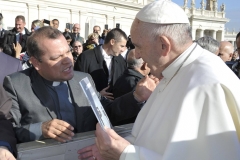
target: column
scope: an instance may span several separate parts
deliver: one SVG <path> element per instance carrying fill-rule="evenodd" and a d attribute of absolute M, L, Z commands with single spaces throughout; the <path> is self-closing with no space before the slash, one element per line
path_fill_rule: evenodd
<path fill-rule="evenodd" d="M 110 29 L 115 28 L 114 17 L 110 15 L 107 15 L 106 17 L 106 21 L 107 23 L 105 24 L 108 24 L 108 28 Z"/>
<path fill-rule="evenodd" d="M 89 17 L 87 15 L 87 11 L 83 10 L 82 9 L 79 13 L 79 17 L 78 20 L 79 18 L 79 23 L 81 27 L 80 35 L 86 40 L 88 35 L 89 35 L 89 24 L 88 19 Z"/>
<path fill-rule="evenodd" d="M 39 4 L 38 7 L 38 14 L 39 12 L 38 17 L 39 20 L 45 19 L 49 20 L 48 12 L 46 11 L 47 9 L 47 5 Z"/>
<path fill-rule="evenodd" d="M 144 6 L 148 4 L 147 1 L 148 0 L 143 0 L 143 4 Z"/>
<path fill-rule="evenodd" d="M 116 28 L 116 24 L 119 23 L 120 24 L 120 28 L 122 28 L 121 25 L 121 17 L 116 16 L 115 15 L 114 20 L 113 28 Z"/>
<path fill-rule="evenodd" d="M 199 31 L 199 38 L 203 37 L 204 35 L 204 31 L 205 30 L 201 29 Z"/>
<path fill-rule="evenodd" d="M 33 21 L 37 19 L 37 17 L 39 17 L 38 9 L 37 4 L 33 4 L 27 3 L 28 11 L 28 23 L 26 24 L 28 24 L 27 28 L 30 30 L 32 22 Z"/>
<path fill-rule="evenodd" d="M 196 36 L 196 29 L 193 29 L 192 27 L 192 40 L 195 40 Z"/>
<path fill-rule="evenodd" d="M 225 32 L 225 30 L 224 27 L 221 33 L 221 41 L 225 41 L 224 40 L 225 36 L 224 38 Z"/>
<path fill-rule="evenodd" d="M 216 38 L 216 31 L 214 29 L 212 32 L 212 36 L 215 40 Z"/>
<path fill-rule="evenodd" d="M 79 23 L 81 26 L 80 21 L 79 10 L 70 10 L 71 15 L 71 19 L 70 22 L 73 23 Z"/>

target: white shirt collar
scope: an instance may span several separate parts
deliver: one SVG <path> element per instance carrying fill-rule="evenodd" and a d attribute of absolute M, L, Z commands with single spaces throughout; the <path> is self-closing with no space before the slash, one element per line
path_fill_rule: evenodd
<path fill-rule="evenodd" d="M 103 48 L 102 47 L 101 45 L 100 47 L 102 54 L 103 57 L 105 61 L 107 59 L 112 59 L 113 56 L 107 54 Z"/>
<path fill-rule="evenodd" d="M 25 27 L 21 33 L 23 34 L 21 35 L 25 35 Z M 17 33 L 15 34 L 18 35 L 19 35 L 20 32 L 19 32 Z"/>
<path fill-rule="evenodd" d="M 163 70 L 162 74 L 164 78 L 169 79 L 173 77 L 176 72 L 182 64 L 182 63 L 186 63 L 184 61 L 185 59 L 194 48 L 196 45 L 196 43 L 193 43 L 190 47 L 177 57 L 178 58 L 174 60 L 168 67 Z"/>
<path fill-rule="evenodd" d="M 59 84 L 62 82 L 54 81 L 52 85 L 52 86 L 56 87 L 55 86 L 61 85 Z M 67 82 L 65 80 L 63 83 L 67 84 Z"/>

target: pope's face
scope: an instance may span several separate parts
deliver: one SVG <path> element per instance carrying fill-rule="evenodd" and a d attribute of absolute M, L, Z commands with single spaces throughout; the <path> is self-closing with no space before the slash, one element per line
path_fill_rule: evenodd
<path fill-rule="evenodd" d="M 151 39 L 146 35 L 147 34 L 142 32 L 142 22 L 136 19 L 135 19 L 132 25 L 131 30 L 131 40 L 135 47 L 136 58 L 141 58 L 147 63 L 149 68 L 150 68 L 151 72 L 154 76 L 159 77 L 161 73 L 159 73 L 159 68 L 165 65 L 166 63 L 164 59 L 162 58 L 161 53 L 161 49 L 158 47 L 162 45 L 157 41 Z"/>
<path fill-rule="evenodd" d="M 43 53 L 41 57 L 41 62 L 37 61 L 36 59 L 32 61 L 33 65 L 42 77 L 50 81 L 66 81 L 72 79 L 74 74 L 73 69 L 73 59 L 72 54 L 65 38 L 61 35 L 59 38 L 52 40 L 54 39 L 46 39 L 40 40 L 39 45 L 42 49 Z"/>

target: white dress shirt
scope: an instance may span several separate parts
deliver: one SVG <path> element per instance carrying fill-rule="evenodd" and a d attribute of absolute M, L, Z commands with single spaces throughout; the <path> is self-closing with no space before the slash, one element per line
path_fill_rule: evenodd
<path fill-rule="evenodd" d="M 19 42 L 20 38 L 20 32 L 16 33 L 16 42 Z M 25 36 L 25 29 L 23 29 L 22 33 L 21 31 L 23 37 L 24 34 Z"/>
<path fill-rule="evenodd" d="M 106 62 L 106 63 L 108 70 L 109 75 L 108 79 L 108 83 L 110 83 L 112 75 L 111 77 L 111 73 L 112 63 L 112 58 L 113 56 L 107 54 L 103 48 L 102 49 L 102 45 L 101 48 L 100 46 L 103 58 Z"/>

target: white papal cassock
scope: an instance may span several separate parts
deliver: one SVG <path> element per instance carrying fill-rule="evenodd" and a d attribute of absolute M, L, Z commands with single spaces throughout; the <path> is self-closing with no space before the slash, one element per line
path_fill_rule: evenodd
<path fill-rule="evenodd" d="M 162 73 L 164 77 L 160 82 L 139 114 L 133 128 L 131 136 L 125 138 L 130 141 L 132 145 L 128 146 L 121 155 L 120 160 L 138 160 L 142 159 L 157 160 L 240 160 L 240 147 L 234 123 L 227 104 L 236 105 L 239 115 L 240 107 L 240 81 L 219 57 L 203 49 L 194 43 L 172 63 Z M 193 49 L 192 53 L 186 60 L 186 58 Z"/>

